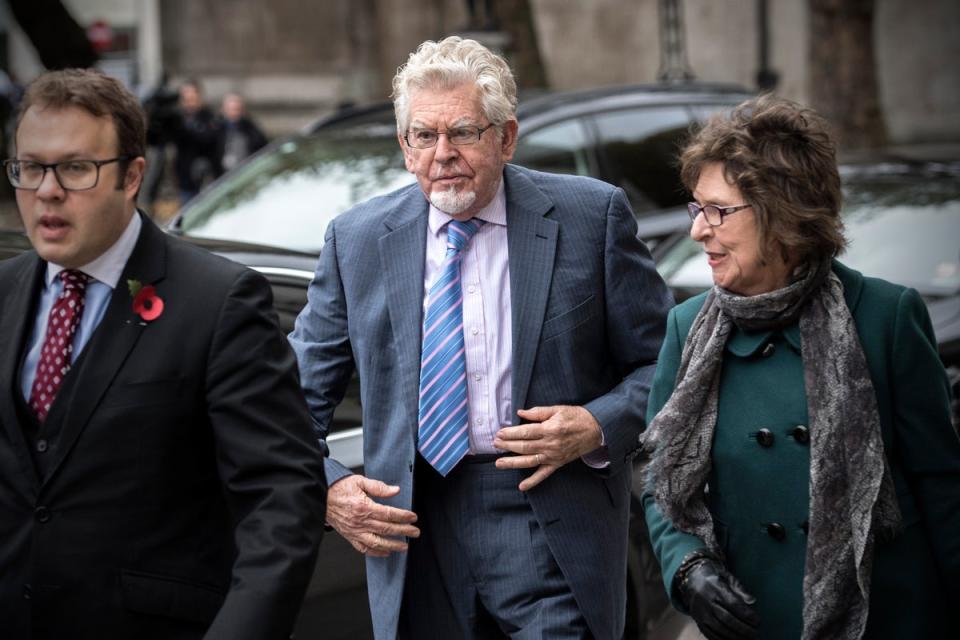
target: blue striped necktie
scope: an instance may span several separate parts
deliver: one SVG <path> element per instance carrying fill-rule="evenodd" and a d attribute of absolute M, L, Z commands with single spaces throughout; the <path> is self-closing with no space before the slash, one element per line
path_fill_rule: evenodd
<path fill-rule="evenodd" d="M 445 477 L 467 452 L 469 445 L 467 391 L 465 366 L 460 266 L 463 250 L 483 223 L 483 220 L 472 219 L 465 222 L 453 220 L 448 223 L 446 256 L 439 275 L 430 288 L 424 323 L 420 379 L 418 449 L 425 459 Z"/>

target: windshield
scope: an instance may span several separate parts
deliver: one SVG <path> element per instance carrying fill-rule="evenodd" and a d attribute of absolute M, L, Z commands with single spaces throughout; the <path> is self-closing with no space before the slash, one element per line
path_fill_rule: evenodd
<path fill-rule="evenodd" d="M 849 246 L 846 252 L 839 257 L 842 262 L 866 275 L 877 277 L 917 289 L 924 297 L 935 298 L 960 294 L 960 181 L 954 172 L 902 175 L 877 171 L 876 166 L 871 174 L 846 174 L 844 219 Z M 700 245 L 688 237 L 673 244 L 659 260 L 658 268 L 670 286 L 692 294 L 712 286 L 711 274 Z"/>
<path fill-rule="evenodd" d="M 404 167 L 402 153 L 395 137 L 379 131 L 374 136 L 353 131 L 323 132 L 311 136 L 285 141 L 261 153 L 214 185 L 184 209 L 179 227 L 188 235 L 270 245 L 317 253 L 321 249 L 327 225 L 333 218 L 355 204 L 413 182 L 413 177 Z"/>

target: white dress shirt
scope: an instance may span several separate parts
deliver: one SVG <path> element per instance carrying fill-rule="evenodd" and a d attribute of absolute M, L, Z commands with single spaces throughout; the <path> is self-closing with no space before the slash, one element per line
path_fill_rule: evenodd
<path fill-rule="evenodd" d="M 92 278 L 87 285 L 84 300 L 84 310 L 74 338 L 74 346 L 71 356 L 71 363 L 75 362 L 102 319 L 114 290 L 139 237 L 142 224 L 139 213 L 135 212 L 120 238 L 106 251 L 88 264 L 81 266 L 79 270 Z M 47 320 L 51 308 L 62 290 L 62 283 L 58 275 L 65 267 L 48 262 L 36 317 L 28 343 L 29 347 L 21 372 L 21 389 L 28 402 L 46 331 Z"/>
<path fill-rule="evenodd" d="M 512 381 L 511 363 L 512 351 L 511 303 L 507 237 L 506 202 L 502 178 L 496 196 L 475 217 L 486 222 L 476 233 L 462 253 L 461 266 L 462 306 L 466 366 L 470 454 L 497 453 L 493 445 L 494 434 L 502 427 L 511 425 L 513 411 L 511 395 Z M 430 205 L 428 222 L 424 279 L 424 316 L 430 287 L 440 273 L 446 254 L 447 225 L 453 217 Z"/>

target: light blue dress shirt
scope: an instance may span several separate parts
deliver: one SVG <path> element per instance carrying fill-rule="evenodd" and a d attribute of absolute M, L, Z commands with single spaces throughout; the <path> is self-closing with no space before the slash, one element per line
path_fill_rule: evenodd
<path fill-rule="evenodd" d="M 121 274 L 136 244 L 142 225 L 139 214 L 135 213 L 119 239 L 105 252 L 93 261 L 78 269 L 92 278 L 87 284 L 84 302 L 84 310 L 74 338 L 74 346 L 71 356 L 71 363 L 75 362 L 103 318 L 111 296 L 118 283 Z M 29 340 L 29 347 L 21 372 L 21 388 L 24 398 L 29 401 L 31 388 L 34 380 L 46 331 L 47 320 L 51 308 L 61 292 L 63 285 L 58 275 L 64 268 L 59 265 L 48 263 L 36 316 Z"/>

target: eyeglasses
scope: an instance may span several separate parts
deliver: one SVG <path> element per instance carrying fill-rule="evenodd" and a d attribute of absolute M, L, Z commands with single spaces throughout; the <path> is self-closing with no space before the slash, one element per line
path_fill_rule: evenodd
<path fill-rule="evenodd" d="M 450 143 L 456 145 L 471 145 L 476 143 L 480 140 L 480 136 L 487 130 L 495 126 L 493 123 L 484 127 L 470 125 L 452 128 L 442 132 L 429 129 L 413 129 L 406 132 L 404 138 L 408 146 L 420 149 L 432 148 L 438 143 L 440 135 L 446 135 Z"/>
<path fill-rule="evenodd" d="M 693 201 L 687 204 L 689 215 L 692 223 L 702 211 L 708 225 L 716 227 L 721 225 L 725 216 L 738 211 L 751 207 L 752 205 L 747 204 L 723 207 L 719 207 L 715 205 L 707 205 L 701 206 Z"/>
<path fill-rule="evenodd" d="M 38 190 L 48 170 L 52 170 L 60 187 L 67 191 L 80 191 L 92 189 L 98 184 L 100 168 L 107 164 L 128 160 L 129 156 L 121 156 L 115 158 L 103 160 L 94 160 L 76 159 L 53 163 L 43 163 L 32 161 L 11 159 L 4 162 L 7 177 L 14 188 L 25 190 Z"/>

